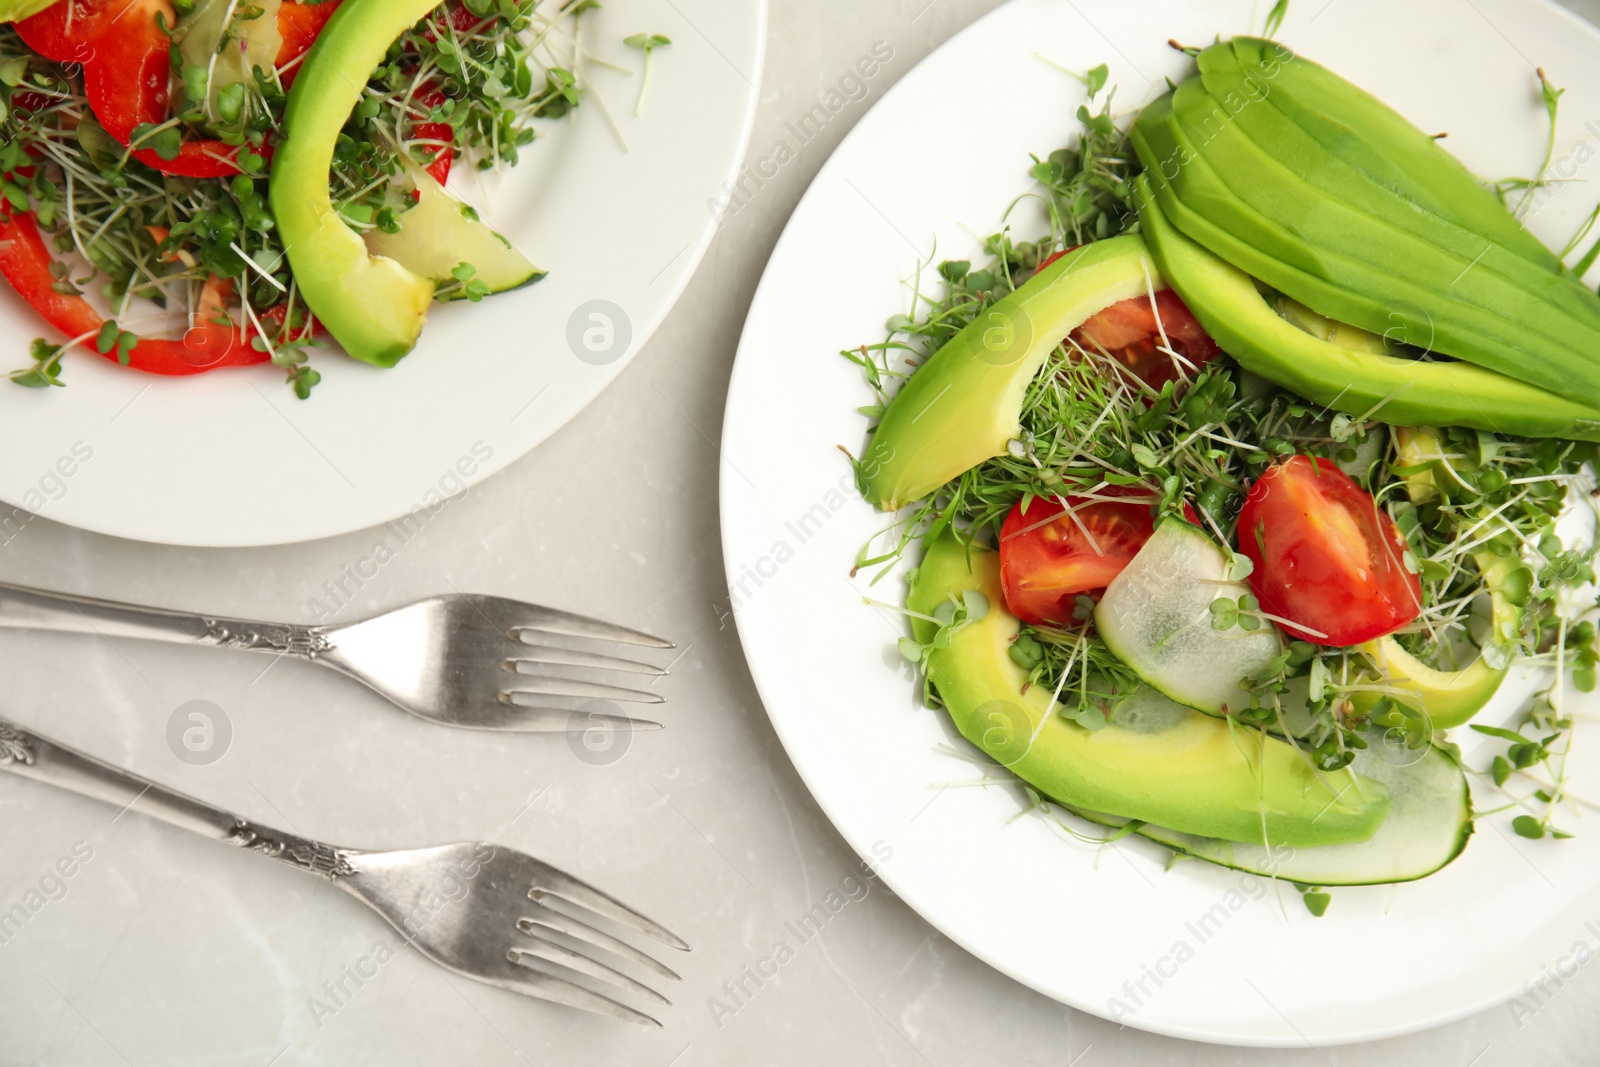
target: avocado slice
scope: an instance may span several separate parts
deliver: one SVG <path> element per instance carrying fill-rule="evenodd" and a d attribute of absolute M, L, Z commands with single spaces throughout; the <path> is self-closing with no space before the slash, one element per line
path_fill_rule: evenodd
<path fill-rule="evenodd" d="M 1425 210 L 1440 215 L 1549 271 L 1561 270 L 1560 259 L 1512 216 L 1478 178 L 1435 139 L 1378 99 L 1333 72 L 1297 54 L 1279 42 L 1259 38 L 1237 37 L 1201 51 L 1197 59 L 1201 77 L 1220 99 L 1229 91 L 1244 90 L 1250 103 L 1237 112 L 1244 123 L 1261 119 L 1261 114 L 1246 115 L 1263 95 L 1270 108 L 1291 120 L 1330 153 L 1376 185 L 1393 190 Z M 1323 171 L 1323 180 L 1339 180 L 1340 171 Z M 1247 79 L 1256 85 L 1253 93 L 1243 82 Z"/>
<path fill-rule="evenodd" d="M 858 466 L 863 496 L 883 510 L 892 511 L 920 498 L 987 459 L 1003 454 L 1009 441 L 1020 435 L 1020 413 L 1027 388 L 1051 351 L 1088 318 L 1119 301 L 1165 288 L 1136 234 L 1090 243 L 1065 255 L 986 310 L 929 358 L 893 397 Z"/>
<path fill-rule="evenodd" d="M 1520 638 L 1529 575 L 1521 560 L 1512 554 L 1502 557 L 1483 549 L 1472 554 L 1491 596 L 1491 620 L 1486 646 L 1491 655 L 1480 655 L 1466 669 L 1445 672 L 1428 666 L 1400 646 L 1391 636 L 1362 645 L 1361 650 L 1400 692 L 1392 696 L 1427 714 L 1434 728 L 1443 729 L 1464 724 L 1493 699 L 1507 674 L 1513 648 Z M 1435 430 L 1428 427 L 1396 427 L 1396 439 L 1401 467 L 1414 469 L 1442 456 L 1443 448 Z M 1404 485 L 1412 502 L 1419 505 L 1451 496 L 1456 486 L 1437 466 L 1404 476 Z M 1360 694 L 1354 704 L 1366 712 L 1378 702 L 1376 694 Z M 1457 461 L 1465 468 L 1473 465 L 1467 460 Z"/>
<path fill-rule="evenodd" d="M 1369 657 L 1389 684 L 1404 693 L 1391 694 L 1394 698 L 1426 714 L 1433 727 L 1441 730 L 1464 724 L 1493 699 L 1507 674 L 1507 668 L 1492 668 L 1481 656 L 1465 669 L 1457 671 L 1441 671 L 1429 666 L 1409 653 L 1389 636 L 1361 646 L 1361 651 Z M 1375 694 L 1363 693 L 1351 702 L 1362 712 L 1370 711 L 1377 702 Z"/>
<path fill-rule="evenodd" d="M 436 288 L 432 279 L 419 276 L 388 257 L 370 255 L 364 241 L 340 219 L 329 195 L 329 177 L 337 138 L 364 91 L 369 78 L 398 36 L 437 6 L 438 0 L 347 0 L 327 23 L 292 85 L 284 120 L 284 141 L 275 154 L 270 180 L 270 201 L 288 257 L 307 305 L 351 357 L 379 366 L 392 367 L 414 347 Z"/>
<path fill-rule="evenodd" d="M 28 18 L 52 6 L 61 0 L 0 0 L 0 23 L 16 22 Z"/>
<path fill-rule="evenodd" d="M 1523 265 L 1524 276 L 1514 281 L 1483 264 L 1494 248 L 1480 238 L 1478 258 L 1455 254 L 1314 189 L 1252 144 L 1233 122 L 1199 134 L 1183 114 L 1204 116 L 1212 106 L 1199 81 L 1192 79 L 1142 113 L 1135 127 L 1158 158 L 1188 159 L 1182 166 L 1163 171 L 1154 188 L 1171 220 L 1188 235 L 1320 313 L 1382 335 L 1404 325 L 1405 339 L 1418 346 L 1466 360 L 1542 387 L 1600 404 L 1600 372 L 1583 353 L 1600 350 L 1600 314 L 1569 310 L 1570 280 Z M 1600 298 L 1584 290 L 1579 299 L 1600 305 Z"/>
<path fill-rule="evenodd" d="M 1451 672 L 1432 668 L 1404 649 L 1393 637 L 1380 638 L 1359 648 L 1397 692 L 1390 696 L 1425 714 L 1435 729 L 1446 729 L 1467 723 L 1496 696 L 1509 671 L 1510 649 L 1522 624 L 1523 612 L 1508 593 L 1520 561 L 1483 552 L 1473 555 L 1490 590 L 1492 608 L 1488 648 L 1505 650 L 1497 658 L 1501 666 L 1492 666 L 1489 658 L 1481 653 L 1467 668 Z M 1380 699 L 1374 693 L 1358 693 L 1352 701 L 1361 712 L 1370 712 Z"/>
<path fill-rule="evenodd" d="M 1528 436 L 1600 441 L 1600 410 L 1466 362 L 1426 362 L 1346 349 L 1296 327 L 1275 314 L 1248 275 L 1180 232 L 1169 220 L 1146 174 L 1137 181 L 1141 231 L 1160 272 L 1220 346 L 1244 368 L 1317 403 L 1355 415 L 1380 414 L 1385 422 L 1423 426 L 1453 425 Z"/>
<path fill-rule="evenodd" d="M 1155 697 L 1163 708 L 1131 725 L 1113 722 L 1093 733 L 1053 710 L 1052 694 L 1040 687 L 1026 688 L 1027 674 L 1010 659 L 1009 651 L 1020 622 L 1005 609 L 996 553 L 974 546 L 970 550 L 948 533 L 930 542 L 908 597 L 908 610 L 929 616 L 951 597 L 976 589 L 989 599 L 987 615 L 955 631 L 946 647 L 929 654 L 928 673 L 955 725 L 965 737 L 1042 793 L 1066 805 L 1151 822 L 1184 833 L 1239 842 L 1299 847 L 1369 840 L 1378 831 L 1390 809 L 1389 791 L 1382 784 L 1344 770 L 1324 775 L 1288 743 Z M 930 640 L 932 624 L 917 620 L 918 639 Z"/>
<path fill-rule="evenodd" d="M 1403 341 L 1414 339 L 1429 348 L 1436 338 L 1431 319 L 1413 313 L 1414 302 L 1386 303 L 1359 298 L 1326 281 L 1330 270 L 1326 254 L 1308 245 L 1277 244 L 1271 253 L 1228 227 L 1217 225 L 1183 198 L 1163 171 L 1151 171 L 1148 161 L 1170 159 L 1181 175 L 1206 165 L 1187 145 L 1177 140 L 1167 122 L 1171 93 L 1148 105 L 1130 130 L 1130 139 L 1147 168 L 1141 177 L 1146 193 L 1143 200 L 1157 206 L 1172 227 L 1199 246 L 1282 291 L 1295 293 L 1294 298 L 1339 321 L 1369 320 L 1388 315 L 1382 332 Z M 1240 223 L 1255 238 L 1274 242 L 1276 236 L 1267 223 L 1245 212 Z M 1291 255 L 1291 260 L 1277 258 L 1278 251 Z"/>
<path fill-rule="evenodd" d="M 1396 446 L 1401 468 L 1410 471 L 1401 477 L 1410 501 L 1417 505 L 1433 502 L 1445 495 L 1437 467 L 1444 457 L 1443 446 L 1435 429 L 1431 427 L 1396 426 L 1395 431 Z"/>
<path fill-rule="evenodd" d="M 1246 107 L 1235 116 L 1208 92 L 1201 79 L 1191 78 L 1173 92 L 1172 119 L 1212 165 L 1209 172 L 1225 183 L 1230 194 L 1258 213 L 1281 223 L 1307 242 L 1395 272 L 1460 301 L 1500 309 L 1515 297 L 1501 292 L 1507 285 L 1536 298 L 1580 327 L 1600 327 L 1600 300 L 1575 276 L 1534 263 L 1356 171 L 1270 107 Z"/>
<path fill-rule="evenodd" d="M 1281 293 L 1271 304 L 1279 316 L 1303 331 L 1344 349 L 1378 355 L 1399 355 L 1403 353 L 1403 346 L 1390 342 L 1381 336 L 1322 316 Z"/>
<path fill-rule="evenodd" d="M 1459 762 L 1445 750 L 1431 745 L 1418 751 L 1396 750 L 1374 732 L 1366 749 L 1358 750 L 1352 769 L 1389 787 L 1392 811 L 1372 839 L 1362 842 L 1295 849 L 1244 844 L 1184 834 L 1150 823 L 1132 823 L 1132 831 L 1184 855 L 1229 868 L 1317 886 L 1390 884 L 1421 879 L 1452 862 L 1465 848 L 1474 830 L 1469 786 Z M 1113 827 L 1129 826 L 1129 820 L 1099 813 L 1079 811 L 1088 820 Z"/>

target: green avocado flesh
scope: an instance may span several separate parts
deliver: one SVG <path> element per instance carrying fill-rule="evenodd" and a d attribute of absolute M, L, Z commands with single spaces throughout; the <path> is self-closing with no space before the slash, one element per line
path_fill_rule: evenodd
<path fill-rule="evenodd" d="M 1297 55 L 1282 43 L 1258 38 L 1238 37 L 1202 51 L 1196 59 L 1205 88 L 1251 130 L 1280 116 L 1286 124 L 1272 127 L 1292 140 L 1275 143 L 1276 158 L 1331 193 L 1350 188 L 1350 171 L 1369 180 L 1361 184 L 1395 191 L 1422 211 L 1445 219 L 1470 232 L 1478 233 L 1546 270 L 1559 270 L 1560 260 L 1506 210 L 1497 197 L 1435 139 L 1375 97 L 1323 67 Z M 1296 140 L 1287 124 L 1318 143 L 1339 166 L 1328 166 L 1325 157 L 1282 152 Z M 1242 103 L 1264 101 L 1271 109 L 1255 109 Z"/>
<path fill-rule="evenodd" d="M 1054 348 L 1088 318 L 1119 301 L 1166 288 L 1157 275 L 1138 236 L 1128 235 L 1088 244 L 1064 256 L 984 312 L 932 356 L 892 399 L 859 465 L 864 496 L 881 509 L 891 511 L 920 498 L 987 459 L 1001 454 L 1021 430 L 1019 417 L 1027 387 Z"/>
<path fill-rule="evenodd" d="M 1135 824 L 1134 832 L 1185 855 L 1234 869 L 1319 886 L 1390 884 L 1424 878 L 1459 857 L 1474 830 L 1468 782 L 1459 764 L 1443 750 L 1430 746 L 1417 750 L 1395 749 L 1373 732 L 1368 748 L 1357 753 L 1354 770 L 1384 784 L 1389 789 L 1392 811 L 1370 841 L 1302 848 L 1245 844 L 1181 833 L 1155 824 Z M 1128 820 L 1097 813 L 1079 811 L 1086 819 L 1111 826 L 1127 826 Z"/>
<path fill-rule="evenodd" d="M 1492 669 L 1480 655 L 1470 666 L 1458 671 L 1440 671 L 1418 660 L 1391 638 L 1383 638 L 1361 647 L 1381 672 L 1385 686 L 1394 689 L 1393 698 L 1425 713 L 1434 729 L 1442 730 L 1465 724 L 1497 694 L 1507 672 L 1505 668 Z M 1369 710 L 1377 701 L 1373 694 L 1362 693 L 1355 703 L 1359 711 Z"/>
<path fill-rule="evenodd" d="M 967 548 L 948 535 L 929 544 L 907 600 L 910 611 L 930 615 L 951 596 L 978 589 L 991 604 L 985 618 L 955 631 L 948 645 L 929 654 L 928 673 L 956 727 L 969 740 L 1043 794 L 1066 805 L 1154 823 L 1182 833 L 1258 845 L 1314 846 L 1366 841 L 1378 832 L 1390 810 L 1389 790 L 1379 782 L 1344 771 L 1319 775 L 1306 757 L 1284 741 L 1163 701 L 1161 712 L 1133 725 L 1111 724 L 1092 732 L 1051 710 L 1052 694 L 1037 685 L 1024 691 L 1027 675 L 1008 655 L 1020 623 L 1004 609 L 995 552 Z M 920 623 L 919 637 L 927 638 L 927 623 Z"/>
<path fill-rule="evenodd" d="M 1377 411 L 1385 422 L 1401 425 L 1453 425 L 1526 436 L 1600 440 L 1600 410 L 1470 363 L 1422 361 L 1348 349 L 1308 333 L 1275 314 L 1247 274 L 1181 232 L 1169 219 L 1145 177 L 1138 184 L 1142 233 L 1161 274 L 1178 293 L 1204 328 L 1242 367 L 1319 404 L 1360 416 Z"/>
<path fill-rule="evenodd" d="M 1600 329 L 1600 300 L 1574 279 L 1530 263 L 1473 232 L 1421 211 L 1393 190 L 1363 182 L 1349 182 L 1351 193 L 1333 196 L 1305 180 L 1279 158 L 1284 138 L 1273 138 L 1271 154 L 1246 135 L 1247 107 L 1236 122 L 1222 122 L 1228 114 L 1205 90 L 1198 79 L 1182 83 L 1172 96 L 1171 129 L 1193 150 L 1203 141 L 1202 165 L 1181 168 L 1174 184 L 1178 197 L 1216 224 L 1257 227 L 1299 259 L 1301 269 L 1329 268 L 1328 280 L 1353 285 L 1376 269 L 1383 277 L 1369 284 L 1376 293 L 1387 278 L 1399 277 L 1445 299 L 1469 316 L 1486 307 L 1496 311 L 1536 297 L 1568 329 Z M 1332 170 L 1341 167 L 1337 159 L 1313 146 L 1314 165 Z M 1495 314 L 1480 325 L 1497 329 L 1508 316 Z M 1302 245 L 1316 249 L 1316 255 L 1304 255 Z M 1393 329 L 1393 319 L 1383 319 L 1384 330 Z"/>
<path fill-rule="evenodd" d="M 1367 643 L 1361 649 L 1382 674 L 1394 698 L 1426 714 L 1433 727 L 1441 730 L 1466 723 L 1494 698 L 1508 672 L 1506 666 L 1494 667 L 1482 653 L 1462 670 L 1446 671 L 1430 667 L 1402 648 L 1391 636 Z M 1522 627 L 1524 611 L 1510 590 L 1519 584 L 1526 589 L 1527 569 L 1515 555 L 1501 557 L 1481 548 L 1471 555 L 1491 595 L 1490 629 L 1483 644 L 1485 649 L 1501 648 L 1498 662 L 1509 662 Z M 1444 449 L 1435 430 L 1426 428 L 1403 427 L 1396 430 L 1399 464 L 1408 469 L 1424 468 L 1444 458 Z M 1421 504 L 1451 496 L 1448 485 L 1440 483 L 1436 467 L 1409 475 L 1404 482 L 1412 503 Z M 1368 711 L 1377 703 L 1377 694 L 1361 692 L 1353 698 L 1358 710 Z M 1471 466 L 1464 456 L 1454 462 Z"/>
<path fill-rule="evenodd" d="M 270 202 L 293 270 L 306 304 L 351 357 L 383 367 L 393 366 L 413 348 L 425 322 L 435 287 L 433 280 L 417 275 L 388 257 L 370 255 L 361 237 L 341 220 L 329 197 L 329 177 L 337 138 L 375 71 L 398 36 L 437 6 L 438 0 L 347 0 L 329 21 L 294 80 L 284 116 L 284 142 L 276 153 L 271 172 Z"/>
<path fill-rule="evenodd" d="M 1588 403 L 1600 403 L 1600 365 L 1590 355 L 1600 351 L 1600 299 L 1576 278 L 1526 256 L 1526 237 L 1510 248 L 1485 235 L 1487 212 L 1439 214 L 1404 188 L 1387 184 L 1357 166 L 1363 151 L 1383 155 L 1388 124 L 1368 118 L 1335 151 L 1277 107 L 1278 85 L 1258 78 L 1251 81 L 1227 62 L 1232 45 L 1218 45 L 1228 53 L 1207 59 L 1213 96 L 1204 75 L 1193 77 L 1143 110 L 1131 133 L 1145 167 L 1151 194 L 1171 223 L 1190 238 L 1321 315 L 1481 366 Z M 1460 165 L 1437 167 L 1436 185 L 1470 207 L 1489 195 Z M 1502 222 L 1491 231 L 1499 239 L 1515 221 L 1496 203 Z M 1305 60 L 1280 63 L 1281 80 Z"/>
<path fill-rule="evenodd" d="M 0 0 L 0 23 L 20 21 L 38 13 L 52 6 L 61 0 Z"/>

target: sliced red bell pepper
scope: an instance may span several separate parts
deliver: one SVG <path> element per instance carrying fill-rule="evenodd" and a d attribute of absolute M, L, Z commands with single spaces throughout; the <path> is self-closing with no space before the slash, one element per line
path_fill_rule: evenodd
<path fill-rule="evenodd" d="M 299 68 L 297 61 L 309 50 L 328 21 L 341 4 L 343 0 L 329 0 L 314 4 L 283 0 L 278 11 L 278 29 L 283 42 L 275 59 L 275 66 L 280 70 L 280 79 L 286 89 L 291 84 Z"/>
<path fill-rule="evenodd" d="M 475 15 L 461 4 L 452 2 L 442 6 L 447 22 L 459 34 L 472 34 L 494 19 L 494 15 L 482 16 Z M 454 145 L 454 128 L 447 123 L 419 122 L 413 124 L 414 135 L 420 139 L 441 141 Z M 442 185 L 446 184 L 457 152 L 452 148 L 440 150 L 433 161 L 426 169 Z M 430 110 L 444 103 L 447 97 L 436 85 L 429 85 L 418 91 L 413 98 L 414 104 Z M 437 36 L 430 27 L 423 32 L 431 40 L 436 40 Z"/>
<path fill-rule="evenodd" d="M 43 11 L 15 23 L 15 28 L 33 51 L 51 61 L 66 64 L 85 64 L 96 55 L 90 41 L 89 33 L 97 23 L 99 10 L 106 5 L 96 0 L 63 0 Z"/>
<path fill-rule="evenodd" d="M 442 9 L 449 25 L 459 34 L 471 34 L 495 18 L 493 14 L 482 16 L 475 15 L 459 2 L 448 2 L 434 12 L 435 17 Z M 424 30 L 425 36 L 431 41 L 437 40 L 437 34 L 432 31 L 432 15 L 429 27 Z"/>
<path fill-rule="evenodd" d="M 56 62 L 83 64 L 85 93 L 98 121 L 121 145 L 128 146 L 138 125 L 166 123 L 170 116 L 170 39 L 156 19 L 159 14 L 170 27 L 176 19 L 168 0 L 66 0 L 14 25 L 24 41 L 37 53 Z M 152 148 L 140 148 L 132 154 L 147 165 L 170 175 L 205 178 L 231 176 L 243 170 L 234 159 L 240 148 L 215 140 L 183 142 L 175 159 L 164 159 Z"/>
<path fill-rule="evenodd" d="M 253 365 L 267 362 L 270 357 L 250 344 L 256 332 L 227 322 L 227 304 L 232 294 L 232 282 L 214 276 L 205 284 L 191 328 L 178 340 L 139 338 L 128 352 L 128 367 L 163 376 L 190 376 L 220 367 Z M 0 273 L 47 321 L 73 341 L 98 335 L 106 322 L 84 298 L 55 290 L 56 280 L 50 269 L 53 258 L 31 212 L 12 215 L 0 210 Z M 116 362 L 118 352 L 113 348 L 105 357 Z M 282 324 L 282 311 L 275 322 Z"/>
<path fill-rule="evenodd" d="M 412 128 L 414 136 L 418 139 L 443 142 L 433 160 L 426 169 L 440 185 L 446 185 L 456 155 L 453 147 L 455 135 L 453 127 L 448 123 L 426 122 L 413 122 Z M 438 86 L 430 84 L 421 88 L 412 96 L 413 106 L 430 111 L 443 104 L 447 98 Z"/>
<path fill-rule="evenodd" d="M 87 301 L 81 297 L 55 291 L 56 278 L 49 272 L 53 258 L 31 212 L 12 215 L 0 210 L 0 270 L 20 295 L 54 327 L 69 338 L 92 336 L 102 328 L 103 320 Z"/>

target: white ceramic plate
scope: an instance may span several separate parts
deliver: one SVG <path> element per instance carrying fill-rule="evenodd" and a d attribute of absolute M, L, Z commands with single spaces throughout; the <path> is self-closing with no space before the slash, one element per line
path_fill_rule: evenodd
<path fill-rule="evenodd" d="M 759 689 L 789 755 L 835 825 L 863 856 L 887 859 L 881 873 L 898 894 L 943 932 L 1004 973 L 1070 1005 L 1146 1029 L 1196 1039 L 1271 1046 L 1348 1042 L 1421 1029 L 1506 1000 L 1547 967 L 1570 975 L 1580 941 L 1587 959 L 1600 937 L 1591 920 L 1600 878 L 1600 830 L 1571 814 L 1578 840 L 1529 842 L 1511 835 L 1504 814 L 1483 819 L 1465 856 L 1436 876 L 1412 885 L 1336 891 L 1328 916 L 1314 920 L 1290 890 L 1196 862 L 1164 870 L 1165 853 L 1138 841 L 1099 850 L 1072 841 L 1038 817 L 1008 821 L 1020 808 L 1011 788 L 939 788 L 944 783 L 978 778 L 978 769 L 937 749 L 952 736 L 947 719 L 917 706 L 912 677 L 891 646 L 903 627 L 892 613 L 862 604 L 867 576 L 849 577 L 856 549 L 885 522 L 855 495 L 839 444 L 859 452 L 866 424 L 852 409 L 871 400 L 857 370 L 834 353 L 882 337 L 885 318 L 907 307 L 905 279 L 938 242 L 938 258 L 979 257 L 975 235 L 994 231 L 1007 204 L 1027 187 L 1028 152 L 1043 154 L 1072 140 L 1082 89 L 1034 55 L 1080 70 L 1109 61 L 1120 104 L 1132 109 L 1185 69 L 1167 38 L 1198 44 L 1248 29 L 1270 4 L 1015 0 L 960 35 L 907 76 L 854 130 L 815 181 L 775 251 L 750 314 L 728 398 L 722 488 L 726 563 L 742 639 Z M 1527 0 L 1421 0 L 1296 2 L 1282 36 L 1294 47 L 1376 92 L 1428 130 L 1450 131 L 1449 146 L 1482 174 L 1524 173 L 1538 166 L 1544 128 L 1533 70 L 1536 62 L 1567 90 L 1557 156 L 1587 136 L 1581 117 L 1600 113 L 1596 31 L 1555 7 Z M 1594 185 L 1572 184 L 1537 212 L 1532 227 L 1559 247 L 1594 202 Z M 905 586 L 890 577 L 872 595 L 899 604 Z M 1472 733 L 1460 739 L 1477 767 L 1489 757 Z M 1592 144 L 1571 154 L 1574 165 L 1594 155 Z M 1575 175 L 1594 179 L 1600 165 L 1586 164 Z"/>
<path fill-rule="evenodd" d="M 0 501 L 92 530 L 137 539 L 186 545 L 233 546 L 294 542 L 372 526 L 445 496 L 517 459 L 561 427 L 617 375 L 655 329 L 685 285 L 717 229 L 711 206 L 743 157 L 760 85 L 766 17 L 765 0 L 624 0 L 584 16 L 584 45 L 608 61 L 639 71 L 639 55 L 621 39 L 642 29 L 669 35 L 673 45 L 658 52 L 643 118 L 634 116 L 640 79 L 589 62 L 581 72 L 615 118 L 625 150 L 594 100 L 557 124 L 498 185 L 462 167 L 451 185 L 551 275 L 538 285 L 474 305 L 435 306 L 419 346 L 396 370 L 380 371 L 325 350 L 316 362 L 324 379 L 309 402 L 299 402 L 271 367 L 220 371 L 187 380 L 160 379 L 126 371 L 83 352 L 67 359 L 64 389 L 35 392 L 0 384 Z M 9 287 L 0 285 L 0 367 L 25 365 L 28 339 L 49 332 Z"/>

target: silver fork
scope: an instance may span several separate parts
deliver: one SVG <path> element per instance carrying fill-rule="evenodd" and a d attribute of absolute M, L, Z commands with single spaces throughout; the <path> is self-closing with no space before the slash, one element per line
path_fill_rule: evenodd
<path fill-rule="evenodd" d="M 527 854 L 481 841 L 394 851 L 369 851 L 328 845 L 254 823 L 0 720 L 0 769 L 155 817 L 172 825 L 270 857 L 326 879 L 377 911 L 412 945 L 437 964 L 466 977 L 534 997 L 637 1023 L 660 1026 L 659 1020 L 575 981 L 580 976 L 661 1004 L 670 1004 L 666 997 L 621 970 L 628 962 L 669 980 L 679 975 L 632 945 L 593 924 L 611 922 L 687 952 L 689 945 L 656 923 L 595 888 Z"/>
<path fill-rule="evenodd" d="M 559 705 L 562 701 L 599 700 L 649 704 L 664 702 L 659 694 L 567 677 L 564 670 L 587 669 L 661 677 L 667 671 L 652 665 L 551 643 L 550 636 L 612 642 L 657 649 L 674 648 L 671 642 L 582 616 L 500 597 L 460 593 L 432 598 L 344 625 L 312 626 L 248 621 L 155 608 L 0 584 L 0 628 L 47 630 L 245 650 L 298 659 L 331 668 L 360 681 L 409 713 L 438 723 L 475 729 L 534 732 L 582 731 L 601 726 L 643 730 L 660 729 L 660 723 Z"/>

